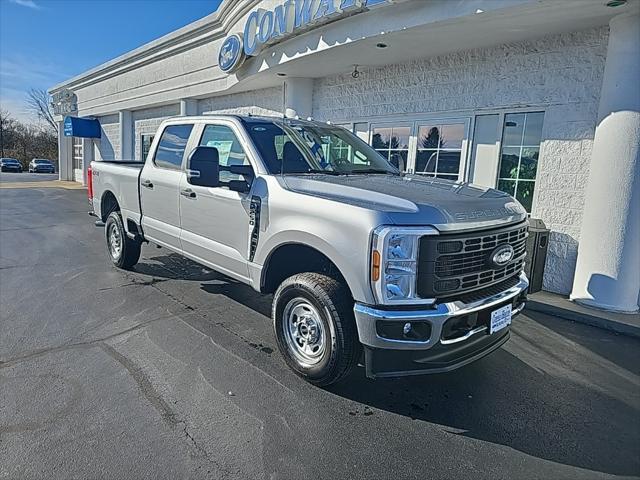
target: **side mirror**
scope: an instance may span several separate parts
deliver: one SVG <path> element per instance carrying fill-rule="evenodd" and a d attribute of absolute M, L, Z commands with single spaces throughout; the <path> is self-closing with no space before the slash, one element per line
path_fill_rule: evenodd
<path fill-rule="evenodd" d="M 243 176 L 249 182 L 254 178 L 254 174 L 253 169 L 250 165 L 230 165 L 228 168 L 230 173 Z"/>
<path fill-rule="evenodd" d="M 218 187 L 220 183 L 219 180 L 219 154 L 216 147 L 199 146 L 192 151 L 188 160 L 187 181 L 192 185 L 208 187 Z"/>
<path fill-rule="evenodd" d="M 243 180 L 232 180 L 228 182 L 228 186 L 229 190 L 241 193 L 248 193 L 250 190 L 250 185 L 247 181 Z"/>

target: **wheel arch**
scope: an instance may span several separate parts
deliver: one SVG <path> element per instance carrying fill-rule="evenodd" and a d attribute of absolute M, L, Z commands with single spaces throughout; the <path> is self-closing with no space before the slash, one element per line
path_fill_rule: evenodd
<path fill-rule="evenodd" d="M 105 222 L 110 213 L 114 211 L 120 211 L 120 207 L 116 197 L 114 193 L 110 190 L 106 190 L 102 195 L 100 202 L 100 216 L 102 221 Z"/>
<path fill-rule="evenodd" d="M 315 247 L 302 242 L 286 242 L 276 245 L 267 255 L 262 269 L 260 283 L 260 291 L 264 293 L 273 293 L 284 279 L 299 273 L 310 272 L 323 273 L 334 277 L 343 282 L 351 295 L 352 293 L 347 279 L 339 267 L 337 262 L 324 252 Z"/>

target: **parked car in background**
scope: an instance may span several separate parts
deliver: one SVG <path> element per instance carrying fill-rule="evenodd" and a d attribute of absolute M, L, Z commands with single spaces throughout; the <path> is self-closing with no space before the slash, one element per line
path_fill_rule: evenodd
<path fill-rule="evenodd" d="M 55 168 L 52 162 L 46 159 L 33 159 L 29 165 L 29 173 L 55 173 Z"/>
<path fill-rule="evenodd" d="M 3 172 L 18 172 L 18 173 L 22 172 L 22 166 L 18 160 L 11 158 L 0 158 L 0 170 Z"/>

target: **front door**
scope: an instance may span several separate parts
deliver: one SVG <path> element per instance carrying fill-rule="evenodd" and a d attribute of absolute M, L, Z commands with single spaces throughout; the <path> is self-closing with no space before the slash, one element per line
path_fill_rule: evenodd
<path fill-rule="evenodd" d="M 153 158 L 151 162 L 146 162 L 140 176 L 140 188 L 141 206 L 143 214 L 142 223 L 145 237 L 159 244 L 167 246 L 177 251 L 181 251 L 180 236 L 179 189 L 180 180 L 184 175 L 182 169 L 182 162 L 193 125 L 168 125 L 162 133 Z"/>
<path fill-rule="evenodd" d="M 215 188 L 191 185 L 187 181 L 185 174 L 181 179 L 179 200 L 182 225 L 181 230 L 181 243 L 184 254 L 221 272 L 242 280 L 248 281 L 249 217 L 250 194 L 229 190 L 227 183 L 231 180 L 239 180 L 243 178 L 220 169 L 220 186 Z M 218 149 L 220 166 L 241 165 L 249 165 L 245 150 L 240 142 L 232 124 L 204 124 L 200 140 L 193 145 L 212 146 Z"/>

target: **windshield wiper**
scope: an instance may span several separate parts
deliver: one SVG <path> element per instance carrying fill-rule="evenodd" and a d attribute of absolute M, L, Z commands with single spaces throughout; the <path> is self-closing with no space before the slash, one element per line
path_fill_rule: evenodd
<path fill-rule="evenodd" d="M 333 175 L 335 176 L 340 175 L 344 175 L 345 173 L 335 171 L 331 170 L 311 169 L 308 170 L 303 172 L 284 172 L 284 174 L 297 175 L 319 174 Z"/>
<path fill-rule="evenodd" d="M 383 174 L 396 175 L 396 173 L 387 170 L 379 169 L 356 169 L 349 172 L 347 173 L 350 174 Z"/>

